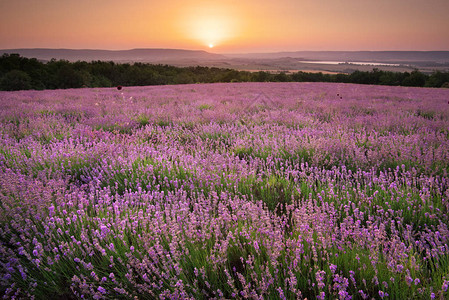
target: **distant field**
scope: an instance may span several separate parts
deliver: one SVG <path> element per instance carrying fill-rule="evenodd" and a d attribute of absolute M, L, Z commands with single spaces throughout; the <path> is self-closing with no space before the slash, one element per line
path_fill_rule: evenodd
<path fill-rule="evenodd" d="M 405 66 L 379 66 L 367 65 L 345 64 L 331 64 L 324 62 L 322 64 L 302 62 L 301 59 L 289 58 L 284 58 L 280 59 L 276 59 L 240 60 L 236 59 L 227 63 L 226 67 L 220 63 L 209 62 L 203 64 L 209 66 L 224 67 L 253 72 L 262 71 L 291 73 L 301 71 L 314 73 L 321 72 L 325 74 L 334 74 L 343 73 L 348 74 L 357 70 L 366 72 L 370 71 L 374 68 L 381 70 L 395 72 L 410 72 L 416 69 L 418 69 L 426 73 L 430 73 L 436 70 L 445 71 L 449 69 L 448 67 L 431 67 Z"/>
<path fill-rule="evenodd" d="M 234 298 L 307 299 L 448 299 L 449 293 L 449 90 L 325 83 L 234 83 L 135 87 L 40 91 L 0 92 L 0 294 L 5 298 L 69 299 L 77 297 L 100 299 L 229 299 Z"/>
<path fill-rule="evenodd" d="M 213 61 L 166 61 L 165 63 L 181 67 L 185 67 L 194 65 L 198 65 L 210 67 L 229 68 L 243 71 L 258 72 L 256 71 L 283 72 L 291 73 L 299 71 L 316 73 L 317 72 L 321 72 L 325 74 L 332 74 L 343 73 L 348 74 L 357 70 L 367 72 L 376 68 L 380 70 L 395 72 L 411 72 L 417 69 L 425 73 L 431 73 L 435 71 L 447 72 L 449 69 L 448 65 L 443 65 L 439 66 L 435 65 L 429 66 L 416 64 L 396 66 L 347 64 L 331 64 L 323 62 L 322 64 L 302 62 L 301 59 L 291 58 L 282 58 L 278 59 L 236 59 Z"/>
<path fill-rule="evenodd" d="M 264 72 L 268 72 L 274 74 L 284 73 L 287 74 L 291 74 L 299 72 L 315 73 L 332 74 L 338 74 L 342 72 L 339 72 L 325 71 L 318 69 L 319 70 L 307 69 L 289 69 L 285 70 L 275 69 L 262 69 L 264 68 L 256 69 L 245 69 L 243 66 L 242 68 L 238 70 L 245 71 L 252 72 L 260 72 L 260 71 Z"/>

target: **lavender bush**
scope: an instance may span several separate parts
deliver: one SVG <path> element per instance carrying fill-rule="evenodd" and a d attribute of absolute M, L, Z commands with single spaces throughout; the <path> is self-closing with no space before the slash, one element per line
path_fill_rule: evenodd
<path fill-rule="evenodd" d="M 218 299 L 241 298 L 300 299 L 449 298 L 449 176 L 449 90 L 317 83 L 246 83 L 126 88 L 12 92 L 0 92 L 0 291 L 4 298 L 67 298 Z"/>

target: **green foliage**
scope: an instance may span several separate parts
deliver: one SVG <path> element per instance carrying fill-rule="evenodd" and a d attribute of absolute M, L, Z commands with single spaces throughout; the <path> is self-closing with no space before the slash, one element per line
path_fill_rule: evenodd
<path fill-rule="evenodd" d="M 208 104 L 202 104 L 198 106 L 198 109 L 201 111 L 213 109 L 213 106 Z"/>
<path fill-rule="evenodd" d="M 449 86 L 449 73 L 445 73 L 438 71 L 435 72 L 429 76 L 428 80 L 426 80 L 425 86 L 428 87 L 444 87 L 445 84 Z"/>
<path fill-rule="evenodd" d="M 430 75 L 424 74 L 416 70 L 410 73 L 383 71 L 376 68 L 369 72 L 355 71 L 350 74 L 331 74 L 298 72 L 291 74 L 283 72 L 276 74 L 262 71 L 256 72 L 251 72 L 211 67 L 186 67 L 182 68 L 166 65 L 154 65 L 143 63 L 119 63 L 99 61 L 89 62 L 78 61 L 73 63 L 63 60 L 58 61 L 54 59 L 46 63 L 40 62 L 36 59 L 24 58 L 17 54 L 4 54 L 0 59 L 0 90 L 47 89 L 93 87 L 132 86 L 179 84 L 230 82 L 332 82 L 368 84 L 438 87 L 445 87 L 449 81 L 449 72 L 443 72 L 437 71 Z"/>
<path fill-rule="evenodd" d="M 83 86 L 84 82 L 82 74 L 78 71 L 77 71 L 68 63 L 63 65 L 59 68 L 57 75 L 58 80 L 57 81 L 58 86 L 62 88 L 79 88 Z"/>
<path fill-rule="evenodd" d="M 31 84 L 31 78 L 26 72 L 18 70 L 12 70 L 7 73 L 1 78 L 0 85 L 0 89 L 3 90 L 15 91 L 16 90 L 26 90 L 31 89 L 32 85 Z"/>
<path fill-rule="evenodd" d="M 408 76 L 403 80 L 401 85 L 406 86 L 413 86 L 420 87 L 424 86 L 428 77 L 424 74 L 419 72 L 420 71 L 415 70 Z"/>

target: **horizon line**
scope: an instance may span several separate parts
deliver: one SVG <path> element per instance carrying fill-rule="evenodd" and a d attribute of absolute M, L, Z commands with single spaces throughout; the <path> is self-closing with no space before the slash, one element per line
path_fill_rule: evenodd
<path fill-rule="evenodd" d="M 0 49 L 0 51 L 23 50 L 63 50 L 86 51 L 109 51 L 114 52 L 121 51 L 144 50 L 171 50 L 188 51 L 192 51 L 205 52 L 213 54 L 219 54 L 223 55 L 228 54 L 232 55 L 243 54 L 272 54 L 283 53 L 306 52 L 449 52 L 449 49 L 445 50 L 284 50 L 262 51 L 252 51 L 244 52 L 246 51 L 234 52 L 214 52 L 203 49 L 170 48 L 159 47 L 151 48 L 139 48 L 117 49 L 88 48 L 58 48 L 36 47 L 31 47 L 29 48 L 8 48 Z"/>

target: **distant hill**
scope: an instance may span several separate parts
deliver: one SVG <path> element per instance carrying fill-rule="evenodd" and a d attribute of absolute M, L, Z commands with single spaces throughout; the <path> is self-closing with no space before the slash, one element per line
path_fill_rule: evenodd
<path fill-rule="evenodd" d="M 46 61 L 53 59 L 64 59 L 70 61 L 97 61 L 95 60 L 122 62 L 140 62 L 163 63 L 189 61 L 213 61 L 225 59 L 227 58 L 222 55 L 210 53 L 205 51 L 197 50 L 167 49 L 142 49 L 120 50 L 92 50 L 88 49 L 84 50 L 68 49 L 58 49 L 37 48 L 33 49 L 12 49 L 0 50 L 0 54 L 9 53 L 17 53 L 24 57 L 33 58 Z"/>
<path fill-rule="evenodd" d="M 295 51 L 293 52 L 259 53 L 230 54 L 225 56 L 234 58 L 255 59 L 275 59 L 288 57 L 293 58 L 297 58 L 305 60 L 340 61 L 345 61 L 349 62 L 353 61 L 368 62 L 402 63 L 405 62 L 426 62 L 449 63 L 449 51 Z"/>

